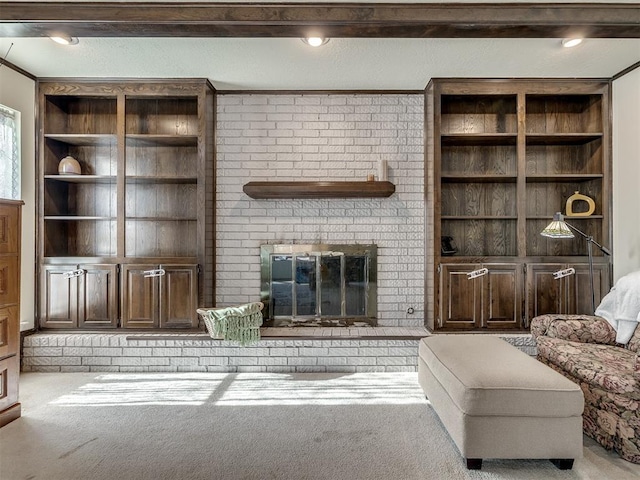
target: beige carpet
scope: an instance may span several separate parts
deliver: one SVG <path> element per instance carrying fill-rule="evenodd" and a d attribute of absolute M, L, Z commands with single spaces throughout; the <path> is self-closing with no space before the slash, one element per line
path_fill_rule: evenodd
<path fill-rule="evenodd" d="M 559 471 L 547 460 L 485 460 L 481 471 L 469 471 L 418 386 L 416 373 L 310 374 L 217 374 L 23 373 L 20 382 L 23 417 L 0 429 L 0 479 L 5 480 L 68 480 L 257 479 L 328 480 L 565 479 L 640 479 L 640 465 L 630 464 L 585 438 L 584 458 L 577 460 L 572 471 Z"/>

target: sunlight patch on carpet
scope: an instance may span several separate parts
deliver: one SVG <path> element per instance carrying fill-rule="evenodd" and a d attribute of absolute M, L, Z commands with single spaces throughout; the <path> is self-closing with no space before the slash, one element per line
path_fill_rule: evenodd
<path fill-rule="evenodd" d="M 337 376 L 335 378 L 291 377 L 287 375 L 263 374 L 238 374 L 216 404 L 233 406 L 248 405 L 334 405 L 365 404 L 369 405 L 384 404 L 412 404 L 425 402 L 424 394 L 418 384 L 416 373 L 362 373 Z"/>
<path fill-rule="evenodd" d="M 214 373 L 148 373 L 144 374 L 103 374 L 75 390 L 52 401 L 51 405 L 70 407 L 75 406 L 101 407 L 106 406 L 175 405 L 194 405 L 213 404 L 220 406 L 347 405 L 409 404 L 422 403 L 426 401 L 417 381 L 417 373 L 364 373 L 343 375 L 337 374 L 316 374 L 298 375 L 267 373 L 218 374 Z"/>
<path fill-rule="evenodd" d="M 207 402 L 226 377 L 226 374 L 202 374 L 198 373 L 170 374 L 151 374 L 107 374 L 96 377 L 94 381 L 86 384 L 76 390 L 53 401 L 49 404 L 61 406 L 112 406 L 116 405 L 125 406 L 148 405 L 201 405 Z"/>

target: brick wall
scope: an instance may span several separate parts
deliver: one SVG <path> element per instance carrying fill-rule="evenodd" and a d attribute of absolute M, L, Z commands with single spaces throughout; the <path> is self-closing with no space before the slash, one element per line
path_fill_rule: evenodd
<path fill-rule="evenodd" d="M 227 94 L 218 96 L 217 119 L 217 306 L 260 300 L 260 244 L 267 243 L 374 243 L 378 245 L 378 324 L 382 326 L 422 326 L 424 321 L 424 96 L 420 94 Z M 242 186 L 249 181 L 282 180 L 366 180 L 368 173 L 377 174 L 380 159 L 388 161 L 388 178 L 396 187 L 396 194 L 384 199 L 254 200 L 243 194 Z M 409 306 L 415 310 L 414 314 L 406 313 Z"/>
<path fill-rule="evenodd" d="M 417 372 L 418 347 L 419 339 L 351 339 L 347 338 L 307 339 L 263 339 L 253 346 L 241 347 L 231 343 L 209 338 L 203 334 L 168 334 L 141 333 L 126 335 L 115 333 L 76 333 L 52 332 L 25 336 L 22 354 L 22 371 L 29 372 L 275 372 L 279 373 L 300 372 Z M 529 334 L 511 334 L 499 336 L 529 355 L 536 355 L 535 342 Z"/>
<path fill-rule="evenodd" d="M 410 340 L 369 340 L 353 339 L 303 340 L 299 339 L 283 340 L 264 339 L 252 346 L 243 347 L 197 334 L 178 334 L 171 336 L 164 334 L 153 334 L 127 335 L 103 333 L 87 334 L 64 334 L 58 332 L 25 337 L 22 360 L 22 371 L 29 372 L 268 372 L 286 373 L 293 372 L 412 372 L 417 370 L 418 338 Z"/>

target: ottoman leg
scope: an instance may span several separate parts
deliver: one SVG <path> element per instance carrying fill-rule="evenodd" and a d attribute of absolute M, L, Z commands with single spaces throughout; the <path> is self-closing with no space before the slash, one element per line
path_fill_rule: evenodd
<path fill-rule="evenodd" d="M 480 470 L 482 466 L 482 459 L 474 458 L 466 458 L 466 465 L 467 469 L 472 470 Z"/>
<path fill-rule="evenodd" d="M 571 470 L 574 462 L 574 459 L 550 459 L 550 460 L 558 469 L 563 470 Z"/>

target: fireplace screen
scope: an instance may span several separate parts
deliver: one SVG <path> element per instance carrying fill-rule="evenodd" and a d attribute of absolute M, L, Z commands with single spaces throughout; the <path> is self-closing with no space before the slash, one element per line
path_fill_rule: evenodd
<path fill-rule="evenodd" d="M 267 308 L 264 314 L 267 325 L 278 326 L 296 324 L 352 325 L 358 321 L 370 325 L 376 320 L 376 271 L 377 249 L 376 245 L 262 245 L 261 253 L 262 300 Z"/>

